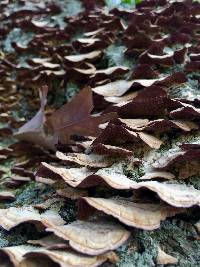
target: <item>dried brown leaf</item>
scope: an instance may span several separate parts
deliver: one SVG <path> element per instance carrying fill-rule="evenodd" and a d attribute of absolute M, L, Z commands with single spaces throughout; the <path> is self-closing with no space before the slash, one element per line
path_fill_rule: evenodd
<path fill-rule="evenodd" d="M 72 134 L 92 136 L 96 136 L 100 134 L 100 130 L 98 127 L 98 125 L 116 117 L 116 113 L 111 113 L 105 114 L 98 116 L 91 116 L 90 114 L 93 109 L 92 92 L 90 88 L 85 88 L 77 95 L 72 99 L 72 101 L 64 105 L 56 111 L 48 118 L 47 123 L 48 127 L 51 128 L 54 134 L 58 135 L 58 139 L 62 142 L 68 142 Z"/>
<path fill-rule="evenodd" d="M 32 142 L 46 148 L 55 150 L 55 144 L 56 140 L 51 136 L 46 135 L 44 128 L 44 124 L 46 119 L 45 117 L 44 110 L 46 103 L 47 99 L 48 88 L 47 86 L 43 86 L 40 90 L 40 97 L 41 105 L 39 110 L 35 116 L 18 130 L 18 132 L 14 135 L 17 139 Z"/>

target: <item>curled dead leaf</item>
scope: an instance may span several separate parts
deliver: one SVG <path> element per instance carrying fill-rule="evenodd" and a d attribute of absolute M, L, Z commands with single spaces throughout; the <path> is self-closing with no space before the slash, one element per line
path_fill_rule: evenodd
<path fill-rule="evenodd" d="M 76 134 L 76 135 L 97 136 L 100 134 L 99 124 L 103 123 L 112 119 L 118 115 L 114 113 L 103 114 L 99 116 L 91 116 L 91 112 L 93 109 L 92 91 L 88 87 L 84 89 L 77 95 L 72 99 L 72 101 L 64 105 L 59 109 L 55 111 L 47 119 L 44 113 L 44 110 L 47 99 L 48 87 L 44 85 L 40 90 L 40 94 L 41 106 L 39 110 L 35 116 L 18 130 L 18 131 L 15 135 L 19 140 L 23 140 L 28 141 L 49 149 L 55 150 L 55 146 L 59 141 L 65 143 L 70 142 L 71 135 Z"/>
<path fill-rule="evenodd" d="M 112 119 L 118 115 L 115 113 L 111 113 L 103 114 L 99 116 L 91 116 L 91 112 L 93 109 L 92 90 L 88 87 L 81 90 L 79 94 L 74 97 L 71 102 L 64 104 L 61 108 L 57 110 L 48 118 L 47 123 L 48 128 L 54 133 L 54 135 L 58 136 L 59 141 L 65 143 L 69 142 L 70 136 L 73 134 L 85 136 L 98 136 L 100 133 L 99 124 L 103 123 Z"/>
<path fill-rule="evenodd" d="M 40 93 L 40 97 L 41 105 L 39 110 L 34 117 L 19 129 L 17 133 L 16 132 L 14 136 L 20 140 L 23 140 L 32 142 L 46 148 L 55 150 L 55 145 L 56 141 L 54 137 L 52 136 L 47 136 L 44 129 L 44 124 L 46 119 L 45 117 L 44 110 L 47 100 L 48 87 L 46 86 L 42 86 L 39 92 Z"/>

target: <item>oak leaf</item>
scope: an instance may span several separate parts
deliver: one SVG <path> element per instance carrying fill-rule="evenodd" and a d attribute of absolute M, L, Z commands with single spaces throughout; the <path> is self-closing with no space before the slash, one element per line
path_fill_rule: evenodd
<path fill-rule="evenodd" d="M 73 98 L 71 102 L 67 103 L 57 110 L 48 118 L 46 118 L 45 113 L 45 107 L 47 100 L 48 86 L 43 86 L 40 90 L 40 96 L 41 106 L 39 110 L 35 116 L 18 130 L 18 131 L 15 135 L 18 139 L 32 142 L 43 147 L 48 149 L 55 150 L 55 146 L 59 141 L 62 143 L 66 143 L 70 142 L 70 137 L 74 134 L 78 135 L 97 136 L 99 135 L 101 131 L 98 126 L 100 124 L 105 122 L 116 117 L 116 113 L 111 113 L 105 114 L 98 116 L 91 116 L 90 114 L 93 108 L 92 92 L 90 88 L 86 88 L 81 91 L 78 95 Z"/>
<path fill-rule="evenodd" d="M 48 118 L 47 123 L 48 127 L 52 129 L 53 133 L 57 135 L 60 142 L 69 142 L 70 138 L 72 134 L 92 136 L 98 136 L 101 132 L 98 126 L 102 123 L 108 121 L 113 118 L 116 117 L 116 113 L 111 113 L 105 114 L 98 116 L 91 116 L 91 112 L 93 109 L 92 93 L 91 88 L 87 87 L 81 91 L 77 96 L 72 99 L 72 101 L 64 105 L 56 111 Z"/>

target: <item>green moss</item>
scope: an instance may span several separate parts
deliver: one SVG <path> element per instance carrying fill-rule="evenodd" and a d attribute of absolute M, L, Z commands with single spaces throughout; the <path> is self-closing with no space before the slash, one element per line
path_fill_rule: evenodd
<path fill-rule="evenodd" d="M 172 88 L 169 92 L 170 97 L 175 98 L 184 98 L 189 100 L 193 100 L 196 98 L 198 98 L 200 92 L 198 80 L 200 76 L 200 74 L 194 73 L 192 73 L 188 75 L 187 74 L 188 80 L 186 83 L 180 85 L 175 88 Z"/>
<path fill-rule="evenodd" d="M 157 244 L 152 238 L 149 234 L 149 232 L 140 230 L 135 230 L 132 234 L 132 236 L 128 244 L 126 244 L 118 249 L 117 252 L 120 259 L 120 260 L 116 265 L 116 266 L 121 267 L 146 267 L 155 266 L 154 260 L 157 254 Z"/>
<path fill-rule="evenodd" d="M 167 221 L 163 222 L 161 228 L 153 232 L 151 235 L 154 240 L 159 243 L 159 244 L 164 251 L 175 257 L 179 260 L 178 264 L 173 266 L 182 267 L 195 267 L 199 266 L 200 254 L 200 242 L 194 238 L 198 236 L 194 227 L 191 223 L 191 218 L 189 215 L 188 218 L 189 222 L 182 220 L 175 219 L 171 221 Z M 198 212 L 197 210 L 194 212 Z"/>
<path fill-rule="evenodd" d="M 0 165 L 0 169 L 3 173 L 2 177 L 1 178 L 0 185 L 0 189 L 3 189 L 1 188 L 5 185 L 3 185 L 6 178 L 12 175 L 11 172 L 11 168 L 14 166 L 15 162 L 15 161 L 11 159 L 7 159 L 3 161 L 2 161 Z M 4 144 L 5 146 L 5 143 Z"/>
<path fill-rule="evenodd" d="M 199 143 L 200 139 L 200 135 L 199 130 L 194 130 L 194 131 L 186 133 L 180 134 L 180 132 L 176 132 L 170 133 L 163 138 L 163 142 L 164 141 L 160 148 L 155 151 L 155 156 L 158 154 L 162 155 L 164 154 L 171 149 L 179 148 L 179 144 L 180 145 L 184 143 L 191 143 L 189 144 L 195 143 Z"/>
<path fill-rule="evenodd" d="M 79 86 L 78 88 L 77 84 L 70 82 L 69 84 L 68 82 L 67 88 L 65 94 L 65 96 L 68 102 L 69 101 L 79 92 Z"/>
<path fill-rule="evenodd" d="M 65 223 L 69 223 L 75 220 L 76 220 L 77 214 L 77 207 L 75 202 L 70 200 L 69 200 L 64 203 L 64 206 L 62 206 L 59 212 L 60 216 L 67 222 Z"/>
<path fill-rule="evenodd" d="M 25 243 L 29 240 L 34 239 L 38 239 L 42 237 L 43 235 L 37 231 L 36 227 L 34 225 L 28 224 L 23 224 L 16 227 L 9 231 L 3 230 L 5 229 L 0 229 L 0 247 L 13 246 L 17 245 L 21 245 Z"/>
<path fill-rule="evenodd" d="M 50 198 L 55 192 L 54 189 L 46 185 L 37 183 L 33 181 L 28 184 L 26 184 L 21 188 L 17 190 L 16 195 L 16 199 L 12 204 L 8 204 L 8 208 L 10 206 L 20 207 L 25 205 L 29 205 L 36 204 L 43 202 L 46 198 Z"/>
<path fill-rule="evenodd" d="M 33 38 L 34 34 L 31 32 L 24 32 L 19 28 L 14 28 L 14 29 L 10 31 L 10 32 L 7 36 L 7 37 L 3 43 L 3 50 L 6 52 L 13 52 L 15 51 L 11 44 L 13 43 L 11 42 L 16 42 L 23 46 L 26 46 Z"/>
<path fill-rule="evenodd" d="M 198 235 L 194 226 L 194 225 L 200 218 L 199 212 L 198 208 L 194 208 L 185 214 L 177 216 L 176 215 L 176 219 L 168 220 L 164 221 L 159 229 L 152 231 L 144 231 L 135 229 L 132 233 L 131 237 L 128 243 L 120 247 L 117 251 L 120 261 L 115 265 L 118 267 L 144 267 L 156 266 L 157 249 L 159 245 L 166 253 L 177 258 L 179 263 L 176 265 L 170 265 L 170 267 L 184 267 L 188 266 L 191 267 L 195 267 L 199 266 L 200 254 L 200 242 L 196 238 Z"/>
<path fill-rule="evenodd" d="M 116 7 L 121 8 L 131 9 L 135 7 L 137 4 L 141 3 L 142 0 L 105 0 L 105 3 L 109 9 L 112 9 Z"/>
<path fill-rule="evenodd" d="M 195 189 L 200 190 L 200 176 L 198 175 L 194 175 L 196 176 L 191 176 L 190 178 L 185 180 L 185 183 L 189 185 L 192 185 Z"/>
<path fill-rule="evenodd" d="M 130 179 L 135 181 L 139 181 L 139 178 L 145 174 L 144 169 L 143 171 L 143 167 L 142 165 L 136 166 L 135 166 L 131 169 L 125 164 L 123 164 L 123 171 L 124 175 L 125 175 L 130 178 Z"/>
<path fill-rule="evenodd" d="M 67 87 L 60 88 L 59 84 L 59 81 L 54 80 L 53 88 L 55 88 L 56 90 L 51 90 L 49 91 L 48 100 L 48 104 L 51 105 L 52 105 L 56 108 L 58 108 L 64 104 L 69 101 L 79 92 L 80 88 L 78 85 L 72 82 L 70 82 L 65 86 Z M 59 90 L 57 90 L 58 89 L 59 87 Z"/>
<path fill-rule="evenodd" d="M 64 14 L 64 16 L 74 16 L 81 12 L 82 10 L 83 12 L 83 7 L 81 1 L 77 0 L 63 0 L 59 2 L 59 5 L 60 3 Z"/>
<path fill-rule="evenodd" d="M 66 22 L 64 20 L 65 17 L 69 17 L 74 16 L 83 11 L 83 7 L 81 1 L 77 0 L 63 0 L 59 1 L 59 6 L 60 6 L 62 11 L 60 13 L 53 16 L 47 16 L 42 20 L 48 22 L 48 26 L 53 27 L 57 26 L 58 24 L 61 29 L 64 28 L 66 26 Z"/>
<path fill-rule="evenodd" d="M 130 69 L 134 66 L 135 62 L 132 58 L 130 59 L 124 55 L 124 53 L 126 49 L 126 47 L 120 44 L 115 43 L 115 44 L 110 45 L 106 50 L 105 48 L 105 58 L 106 58 L 108 63 L 108 67 L 119 66 L 125 66 L 130 68 Z"/>
<path fill-rule="evenodd" d="M 14 115 L 13 112 L 12 111 L 12 116 L 13 114 L 16 120 L 18 120 L 24 118 L 26 119 L 24 120 L 28 120 L 30 119 L 35 115 L 38 110 L 40 106 L 39 102 L 38 101 L 38 106 L 33 108 L 33 106 L 31 106 L 28 100 L 28 99 L 35 98 L 39 99 L 38 89 L 37 91 L 35 91 L 30 88 L 28 89 L 30 90 L 20 90 L 20 94 L 21 98 L 19 101 L 20 105 L 20 109 L 14 111 Z"/>

